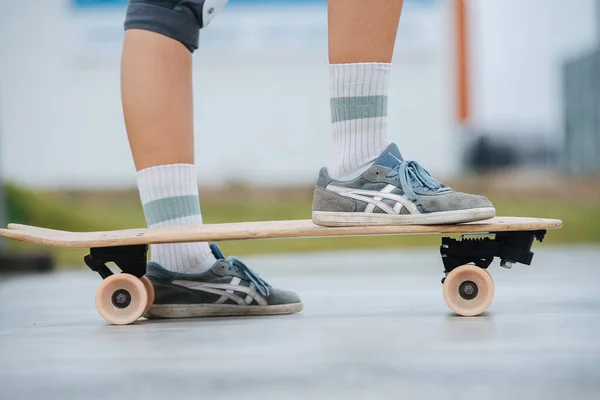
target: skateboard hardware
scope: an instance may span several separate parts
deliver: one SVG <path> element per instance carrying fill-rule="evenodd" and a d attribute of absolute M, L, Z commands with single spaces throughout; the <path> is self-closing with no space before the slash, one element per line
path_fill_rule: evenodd
<path fill-rule="evenodd" d="M 472 235 L 466 234 L 457 239 L 443 236 L 440 251 L 446 275 L 454 269 L 462 265 L 473 263 L 483 269 L 487 269 L 495 257 L 499 257 L 501 267 L 511 268 L 513 264 L 518 263 L 530 265 L 533 258 L 533 253 L 531 249 L 534 239 L 542 243 L 547 230 L 536 230 L 534 231 L 522 231 L 494 232 L 487 235 L 476 234 Z"/>
<path fill-rule="evenodd" d="M 106 264 L 112 262 L 117 265 L 122 272 L 131 274 L 138 278 L 144 277 L 146 270 L 146 266 L 148 245 L 132 245 L 128 246 L 118 246 L 110 247 L 90 248 L 90 254 L 84 257 L 85 264 L 93 271 L 98 273 L 104 280 L 113 274 Z"/>
<path fill-rule="evenodd" d="M 560 229 L 562 221 L 554 219 L 515 217 L 496 217 L 472 223 L 441 225 L 372 226 L 327 227 L 317 226 L 310 220 L 264 221 L 216 224 L 188 227 L 145 228 L 96 232 L 71 232 L 10 223 L 6 229 L 0 229 L 0 236 L 41 245 L 68 248 L 85 248 L 91 250 L 84 260 L 86 265 L 101 276 L 102 280 L 96 292 L 96 308 L 101 316 L 111 324 L 130 324 L 146 314 L 154 302 L 154 286 L 145 275 L 148 249 L 148 245 L 156 243 L 213 242 L 252 239 L 305 238 L 382 235 L 448 234 L 462 234 L 459 238 L 442 237 L 440 252 L 444 266 L 443 295 L 445 302 L 454 313 L 464 316 L 480 316 L 490 305 L 494 295 L 494 283 L 487 269 L 496 256 L 500 258 L 500 265 L 506 269 L 517 263 L 530 265 L 533 258 L 531 248 L 534 240 L 543 241 L 547 229 Z M 113 273 L 107 263 L 113 263 L 124 273 Z"/>
<path fill-rule="evenodd" d="M 127 291 L 123 289 L 119 289 L 115 291 L 111 297 L 112 303 L 115 307 L 120 308 L 126 308 L 131 302 L 131 294 Z"/>
<path fill-rule="evenodd" d="M 478 292 L 478 288 L 477 286 L 474 282 L 466 280 L 459 287 L 459 293 L 462 298 L 466 300 L 470 300 L 474 299 L 477 296 Z"/>
<path fill-rule="evenodd" d="M 152 306 L 154 299 L 154 289 L 148 278 L 144 276 L 146 272 L 148 245 L 133 245 L 91 248 L 89 254 L 84 257 L 85 264 L 93 271 L 98 273 L 104 279 L 96 291 L 96 308 L 104 319 L 113 324 L 129 324 L 143 316 Z M 107 265 L 111 261 L 123 272 L 119 274 L 114 274 Z"/>
<path fill-rule="evenodd" d="M 539 230 L 532 230 L 493 232 L 486 234 L 463 234 L 457 239 L 443 236 L 440 252 L 444 266 L 444 275 L 442 279 L 444 298 L 449 308 L 460 315 L 467 316 L 477 315 L 485 311 L 491 303 L 494 293 L 494 285 L 491 277 L 487 270 L 495 257 L 499 257 L 501 266 L 505 268 L 511 268 L 513 264 L 518 263 L 530 265 L 534 256 L 531 250 L 534 240 L 543 241 L 547 230 L 541 229 Z"/>

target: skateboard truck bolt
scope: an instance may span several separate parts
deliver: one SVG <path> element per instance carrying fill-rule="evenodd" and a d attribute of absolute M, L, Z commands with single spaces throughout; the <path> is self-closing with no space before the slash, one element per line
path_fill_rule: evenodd
<path fill-rule="evenodd" d="M 111 300 L 114 306 L 121 309 L 128 307 L 132 300 L 131 294 L 126 290 L 122 289 L 119 289 L 113 293 Z"/>
<path fill-rule="evenodd" d="M 471 300 L 477 297 L 479 289 L 475 283 L 471 281 L 464 281 L 459 287 L 459 293 L 462 298 L 466 300 Z"/>
<path fill-rule="evenodd" d="M 513 267 L 514 263 L 513 261 L 506 260 L 502 259 L 500 263 L 500 266 L 507 269 L 511 269 Z"/>

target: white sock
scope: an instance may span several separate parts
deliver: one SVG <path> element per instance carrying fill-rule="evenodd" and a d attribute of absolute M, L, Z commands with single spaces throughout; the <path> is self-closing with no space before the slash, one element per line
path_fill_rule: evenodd
<path fill-rule="evenodd" d="M 387 110 L 388 86 L 391 63 L 353 63 L 351 64 L 330 64 L 330 88 L 331 116 L 333 139 L 333 156 L 328 171 L 332 178 L 347 180 L 356 178 L 368 168 L 389 144 L 387 125 Z"/>
<path fill-rule="evenodd" d="M 137 174 L 137 182 L 147 224 L 150 228 L 171 226 L 202 225 L 198 190 L 197 173 L 194 165 L 186 164 L 173 164 L 153 167 L 141 170 Z M 205 242 L 197 242 L 193 243 L 157 244 L 151 245 L 151 260 L 158 263 L 163 267 L 171 271 L 181 273 L 200 273 L 209 269 L 216 260 L 210 249 L 209 244 Z"/>

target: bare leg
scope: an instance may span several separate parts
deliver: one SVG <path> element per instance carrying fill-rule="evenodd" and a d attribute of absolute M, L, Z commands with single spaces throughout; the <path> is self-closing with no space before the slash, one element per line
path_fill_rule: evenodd
<path fill-rule="evenodd" d="M 329 0 L 328 5 L 329 60 L 331 64 L 344 63 L 353 63 L 376 62 L 387 63 L 391 62 L 402 8 L 404 0 Z"/>
<path fill-rule="evenodd" d="M 328 172 L 335 179 L 349 180 L 356 178 L 369 167 L 372 163 L 389 145 L 387 126 L 387 104 L 388 84 L 393 53 L 403 1 L 399 0 L 329 0 L 328 7 L 329 41 L 329 58 L 330 64 L 333 152 Z"/>
<path fill-rule="evenodd" d="M 122 99 L 127 133 L 137 171 L 154 166 L 181 163 L 194 164 L 194 156 L 192 78 L 192 55 L 188 49 L 179 42 L 162 35 L 149 31 L 132 29 L 126 31 L 122 57 L 121 76 Z"/>

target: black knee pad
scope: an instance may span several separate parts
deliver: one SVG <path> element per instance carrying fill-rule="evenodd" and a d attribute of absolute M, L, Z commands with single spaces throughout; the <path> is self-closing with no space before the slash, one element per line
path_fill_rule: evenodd
<path fill-rule="evenodd" d="M 199 34 L 200 29 L 207 26 L 214 17 L 226 4 L 229 0 L 130 0 L 124 25 L 125 30 L 130 29 L 142 29 L 161 34 L 181 42 L 192 52 L 198 48 Z"/>

